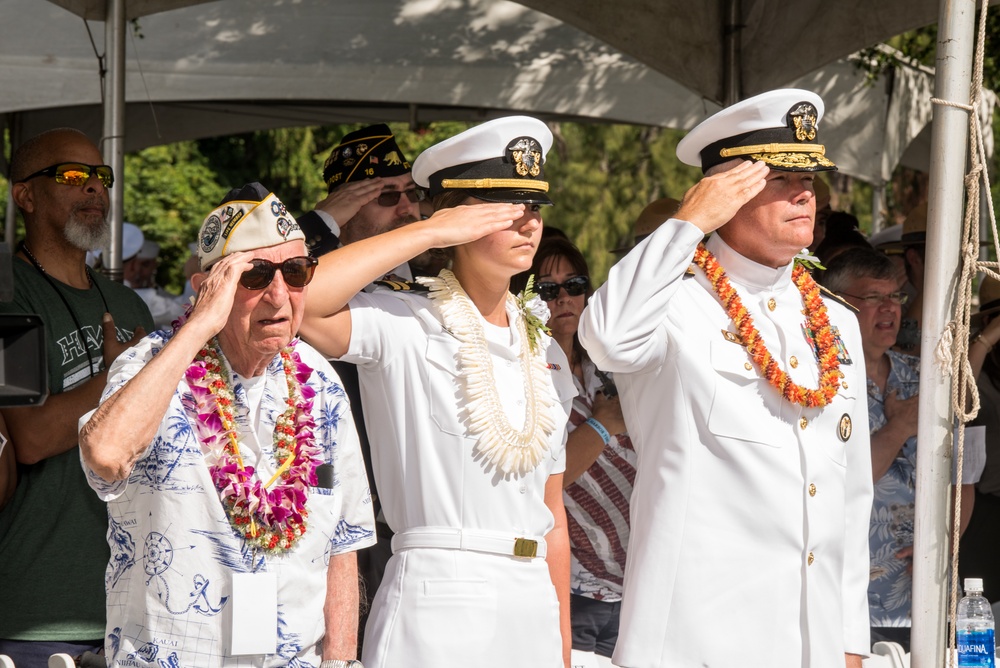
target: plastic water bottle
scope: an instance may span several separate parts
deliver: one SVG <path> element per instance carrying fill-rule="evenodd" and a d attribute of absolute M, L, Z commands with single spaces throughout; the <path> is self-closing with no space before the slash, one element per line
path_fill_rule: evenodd
<path fill-rule="evenodd" d="M 982 596 L 983 586 L 981 578 L 966 578 L 964 582 L 965 595 L 958 604 L 956 629 L 957 633 L 958 666 L 995 668 L 995 627 L 990 603 Z"/>

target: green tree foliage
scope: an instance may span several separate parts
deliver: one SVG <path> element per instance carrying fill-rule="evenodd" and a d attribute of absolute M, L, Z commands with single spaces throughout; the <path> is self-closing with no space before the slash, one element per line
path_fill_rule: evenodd
<path fill-rule="evenodd" d="M 196 240 L 198 230 L 206 214 L 221 198 L 226 189 L 194 142 L 184 142 L 150 148 L 125 156 L 124 200 L 124 218 L 140 227 L 146 237 L 160 243 L 160 264 L 157 279 L 161 286 L 178 293 L 182 291 L 185 279 L 181 268 L 190 254 L 188 244 Z"/>
<path fill-rule="evenodd" d="M 321 166 L 317 169 L 317 150 L 313 127 L 294 127 L 213 138 L 197 142 L 199 150 L 205 158 L 210 169 L 217 174 L 220 183 L 225 186 L 225 190 L 255 181 L 259 182 L 277 194 L 292 212 L 308 211 L 326 192 L 321 176 Z"/>
<path fill-rule="evenodd" d="M 599 285 L 616 259 L 610 250 L 630 244 L 635 219 L 649 202 L 667 195 L 678 199 L 701 175 L 700 170 L 683 165 L 676 159 L 675 148 L 683 132 L 638 126 L 560 123 L 553 125 L 555 142 L 546 165 L 546 175 L 555 206 L 544 212 L 546 224 L 562 229 L 582 250 L 589 263 L 591 274 Z"/>

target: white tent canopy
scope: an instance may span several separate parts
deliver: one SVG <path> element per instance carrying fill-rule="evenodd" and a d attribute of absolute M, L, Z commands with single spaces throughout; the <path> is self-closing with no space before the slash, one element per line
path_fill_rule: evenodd
<path fill-rule="evenodd" d="M 252 103 L 251 112 L 281 114 L 275 105 L 296 104 L 301 115 L 314 111 L 314 105 L 365 111 L 385 120 L 405 107 L 411 120 L 430 120 L 432 110 L 453 105 L 478 118 L 518 109 L 541 115 L 689 127 L 712 108 L 709 102 L 731 101 L 795 81 L 853 52 L 905 31 L 939 21 L 939 79 L 896 89 L 896 78 L 884 90 L 886 107 L 855 108 L 832 91 L 832 74 L 819 74 L 811 87 L 824 94 L 831 114 L 822 131 L 837 129 L 836 113 L 849 111 L 846 132 L 868 138 L 852 150 L 824 139 L 845 171 L 869 169 L 869 181 L 881 182 L 895 159 L 918 151 L 910 141 L 931 114 L 929 92 L 958 105 L 967 101 L 975 0 L 680 0 L 521 0 L 521 6 L 502 0 L 225 0 L 204 4 L 194 0 L 132 0 L 125 9 L 124 0 L 52 0 L 82 15 L 100 18 L 102 5 L 112 10 L 114 63 L 122 63 L 120 31 L 126 15 L 140 16 L 144 38 L 130 52 L 125 90 L 132 101 L 177 105 L 170 130 L 183 128 L 179 103 L 204 106 L 195 136 L 218 133 L 224 116 L 244 112 L 217 106 Z M 98 103 L 100 86 L 95 61 L 77 18 L 38 0 L 0 0 L 5 21 L 0 33 L 0 114 Z M 914 576 L 914 666 L 940 665 L 944 658 L 943 527 L 947 524 L 948 438 L 952 428 L 943 374 L 926 355 L 921 363 L 920 442 Z M 923 321 L 926 350 L 944 328 L 948 304 L 954 299 L 966 120 L 960 108 L 936 108 L 928 215 L 927 289 Z M 103 131 L 111 164 L 122 165 L 122 76 L 113 76 Z M 11 122 L 15 137 L 28 135 L 32 117 L 17 113 Z M 151 123 L 133 113 L 124 132 L 133 138 Z M 45 122 L 80 126 L 85 113 L 77 108 L 68 120 Z M 162 126 L 146 143 L 175 140 Z M 864 96 L 855 81 L 845 83 L 847 95 Z M 112 216 L 119 225 L 121 209 L 113 200 Z M 526 12 L 522 4 L 546 13 Z"/>
<path fill-rule="evenodd" d="M 606 0 L 520 0 L 524 3 L 600 37 L 603 41 L 670 77 L 710 100 L 722 102 L 727 98 L 727 78 L 733 79 L 741 98 L 779 87 L 858 50 L 883 42 L 896 35 L 937 22 L 942 0 L 795 0 L 671 0 L 610 2 Z"/>
<path fill-rule="evenodd" d="M 574 27 L 521 4 L 504 0 L 339 0 L 334 6 L 323 0 L 219 0 L 141 17 L 127 44 L 125 150 L 163 143 L 268 128 L 343 122 L 478 120 L 517 111 L 553 118 L 645 124 L 687 129 L 719 108 L 712 103 L 660 73 Z M 0 0 L 0 11 L 10 19 L 0 31 L 0 113 L 8 113 L 17 136 L 27 137 L 50 127 L 69 124 L 101 137 L 101 84 L 97 60 L 83 20 L 58 5 L 34 0 Z M 826 100 L 828 113 L 822 129 L 829 152 L 844 172 L 871 183 L 886 181 L 897 163 L 926 168 L 928 147 L 905 152 L 931 119 L 932 74 L 924 69 L 901 66 L 890 80 L 868 85 L 852 63 L 843 59 L 805 76 L 782 83 L 818 91 Z M 97 15 L 103 1 L 59 0 L 77 12 Z M 128 3 L 130 11 L 161 9 L 169 0 Z M 103 22 L 89 23 L 96 44 L 103 45 Z"/>

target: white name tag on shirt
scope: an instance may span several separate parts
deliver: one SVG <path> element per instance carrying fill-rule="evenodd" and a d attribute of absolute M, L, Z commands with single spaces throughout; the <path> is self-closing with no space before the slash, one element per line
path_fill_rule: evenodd
<path fill-rule="evenodd" d="M 277 584 L 276 575 L 272 573 L 233 573 L 232 578 L 232 597 L 229 607 L 231 614 L 231 639 L 230 656 L 236 656 L 275 654 L 277 645 Z"/>

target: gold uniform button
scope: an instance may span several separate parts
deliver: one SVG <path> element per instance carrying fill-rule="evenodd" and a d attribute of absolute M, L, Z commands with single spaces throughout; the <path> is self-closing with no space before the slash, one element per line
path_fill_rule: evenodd
<path fill-rule="evenodd" d="M 791 367 L 793 368 L 797 368 L 798 364 L 798 362 L 797 357 L 793 356 L 792 355 L 789 362 Z"/>
<path fill-rule="evenodd" d="M 772 298 L 770 298 L 767 303 L 767 306 L 770 311 L 774 311 L 776 308 L 776 301 Z"/>
<path fill-rule="evenodd" d="M 750 362 L 746 362 L 744 366 L 746 370 L 750 371 L 753 368 L 751 363 Z"/>
<path fill-rule="evenodd" d="M 815 555 L 811 552 L 810 551 L 807 557 L 807 565 L 812 565 L 815 559 L 814 556 Z"/>
<path fill-rule="evenodd" d="M 816 495 L 817 489 L 815 484 L 811 483 L 808 488 L 808 492 L 811 497 Z"/>
<path fill-rule="evenodd" d="M 799 422 L 800 429 L 804 429 L 808 426 L 808 422 L 807 418 L 803 417 L 802 417 Z"/>

